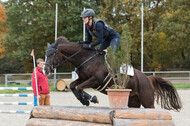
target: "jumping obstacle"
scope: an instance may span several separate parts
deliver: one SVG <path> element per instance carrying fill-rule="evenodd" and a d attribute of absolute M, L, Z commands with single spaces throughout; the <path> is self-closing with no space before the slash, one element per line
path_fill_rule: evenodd
<path fill-rule="evenodd" d="M 31 113 L 30 118 L 27 123 L 26 126 L 40 126 L 44 125 L 49 126 L 61 126 L 66 125 L 73 126 L 77 125 L 78 126 L 125 126 L 156 126 L 174 126 L 174 124 L 171 116 L 167 110 L 159 109 L 143 109 L 145 108 L 138 109 L 134 108 L 120 109 L 114 109 L 103 107 L 81 107 L 61 106 L 38 106 L 34 107 Z"/>
<path fill-rule="evenodd" d="M 0 87 L 0 90 L 33 90 L 32 87 Z"/>
<path fill-rule="evenodd" d="M 0 97 L 28 97 L 33 96 L 33 94 L 0 94 Z"/>
<path fill-rule="evenodd" d="M 0 97 L 29 97 L 34 96 L 33 94 L 0 94 Z M 34 103 L 32 102 L 0 102 L 0 105 L 31 105 Z M 33 90 L 32 87 L 0 87 L 0 90 Z M 27 111 L 13 110 L 0 110 L 0 113 L 29 113 L 32 111 Z"/>
<path fill-rule="evenodd" d="M 17 110 L 19 111 L 9 110 L 0 110 L 0 113 L 26 113 L 24 114 L 29 113 L 32 111 L 21 111 Z"/>

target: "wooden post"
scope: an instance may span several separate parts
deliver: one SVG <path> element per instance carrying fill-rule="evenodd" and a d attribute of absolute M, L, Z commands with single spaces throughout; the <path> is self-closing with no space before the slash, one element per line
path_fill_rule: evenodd
<path fill-rule="evenodd" d="M 174 126 L 174 124 L 171 116 L 167 110 L 159 109 L 132 108 L 122 109 L 112 109 L 105 107 L 84 107 L 60 106 L 37 106 L 35 107 L 34 107 L 31 113 L 30 119 L 27 123 L 27 126 L 40 126 L 44 125 L 49 126 L 60 126 L 64 125 L 75 126 L 75 125 L 80 126 L 112 126 L 110 125 L 117 126 L 151 126 Z"/>
<path fill-rule="evenodd" d="M 159 109 L 143 109 L 145 108 L 139 109 L 130 108 L 128 109 L 120 110 L 116 110 L 115 112 L 115 116 L 114 116 L 115 118 L 128 119 L 148 119 L 163 120 L 171 120 L 172 118 L 168 111 L 167 110 Z"/>
<path fill-rule="evenodd" d="M 114 118 L 113 121 L 113 126 L 127 126 L 125 125 L 130 126 L 175 126 L 172 120 L 158 120 L 142 119 L 118 119 Z"/>
<path fill-rule="evenodd" d="M 111 124 L 106 124 L 96 123 L 84 122 L 78 121 L 62 120 L 47 119 L 34 118 L 30 119 L 27 123 L 26 126 L 66 126 L 64 125 L 69 126 L 111 126 Z"/>
<path fill-rule="evenodd" d="M 80 121 L 92 122 L 99 123 L 104 123 L 111 124 L 112 122 L 111 117 L 110 119 L 110 114 L 112 110 L 112 109 L 107 108 L 89 107 L 77 107 L 55 106 L 37 106 L 36 108 L 35 106 L 32 112 L 32 117 L 37 118 L 55 119 L 71 120 Z"/>

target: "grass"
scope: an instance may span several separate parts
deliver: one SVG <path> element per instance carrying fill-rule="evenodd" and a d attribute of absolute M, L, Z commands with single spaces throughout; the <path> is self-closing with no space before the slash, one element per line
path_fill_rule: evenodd
<path fill-rule="evenodd" d="M 25 90 L 27 91 L 23 90 L 0 90 L 0 94 L 7 94 L 22 93 L 26 92 L 29 93 L 33 93 L 33 91 L 31 91 Z M 190 88 L 190 84 L 186 83 L 177 83 L 173 84 L 174 87 L 178 89 L 182 89 L 181 88 L 183 89 Z M 15 84 L 8 84 L 8 87 L 31 87 L 26 84 L 19 84 L 21 85 Z M 56 89 L 54 87 L 53 83 L 50 83 L 50 92 L 56 91 Z M 4 84 L 0 84 L 0 87 L 5 87 L 5 85 Z"/>
<path fill-rule="evenodd" d="M 172 85 L 176 88 L 190 88 L 190 84 L 186 83 L 177 83 Z"/>
<path fill-rule="evenodd" d="M 21 93 L 25 93 L 25 92 L 29 93 L 33 93 L 32 89 L 31 91 L 29 90 L 0 90 L 0 94 L 8 94 Z M 8 84 L 7 88 L 8 87 L 32 87 L 26 84 L 18 84 L 20 85 L 16 84 Z M 50 93 L 52 91 L 56 91 L 56 90 L 53 85 L 54 84 L 50 84 L 50 88 L 49 86 L 50 90 Z M 0 87 L 5 87 L 5 85 L 4 84 L 0 84 Z"/>

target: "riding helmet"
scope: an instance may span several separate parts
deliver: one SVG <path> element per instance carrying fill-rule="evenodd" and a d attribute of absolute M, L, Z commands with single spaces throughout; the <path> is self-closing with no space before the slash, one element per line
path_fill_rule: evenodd
<path fill-rule="evenodd" d="M 87 9 L 83 10 L 80 17 L 91 17 L 89 16 L 95 17 L 95 13 L 93 9 Z"/>

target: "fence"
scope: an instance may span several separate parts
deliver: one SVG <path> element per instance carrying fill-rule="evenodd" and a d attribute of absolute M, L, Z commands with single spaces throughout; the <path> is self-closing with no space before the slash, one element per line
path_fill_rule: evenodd
<path fill-rule="evenodd" d="M 20 73 L 16 74 L 3 74 L 5 82 L 5 87 L 7 87 L 7 84 L 10 83 L 18 83 L 16 84 L 22 83 L 26 83 L 31 84 L 31 77 L 32 73 Z M 70 75 L 66 77 L 68 78 L 66 79 L 70 78 L 71 79 L 75 79 L 79 76 L 75 73 L 77 72 L 72 71 L 72 72 L 56 73 L 54 74 L 53 72 L 53 76 L 48 79 L 48 81 L 53 81 L 54 85 L 55 88 L 56 82 L 58 80 L 60 79 L 56 77 L 59 75 Z M 23 78 L 21 79 L 15 79 L 14 76 L 23 76 L 19 78 Z M 27 75 L 29 77 L 26 77 Z M 25 77 L 23 77 L 24 75 Z M 23 79 L 24 78 L 26 79 Z"/>
<path fill-rule="evenodd" d="M 33 102 L 0 102 L 0 105 L 32 105 L 33 103 Z M 27 97 L 34 96 L 33 94 L 0 94 L 0 97 Z M 32 88 L 30 87 L 0 87 L 0 90 L 32 90 Z M 29 113 L 32 111 L 27 111 L 13 110 L 0 110 L 0 113 Z M 34 98 L 34 103 L 38 103 L 37 102 L 37 100 Z"/>
<path fill-rule="evenodd" d="M 164 78 L 164 79 L 173 80 L 171 79 L 178 80 L 190 80 L 190 71 L 145 71 L 144 73 L 147 75 L 160 76 Z M 4 76 L 5 87 L 7 87 L 7 84 L 10 83 L 19 83 L 24 82 L 31 83 L 31 77 L 32 73 L 22 73 L 20 74 L 6 74 L 2 75 Z M 56 82 L 56 81 L 60 79 L 64 79 L 65 78 L 58 77 L 56 76 L 63 75 L 67 75 L 66 78 L 69 79 L 75 79 L 79 76 L 75 73 L 77 72 L 72 71 L 72 72 L 56 73 L 54 74 L 53 72 L 53 76 L 48 79 L 48 81 L 53 81 L 54 85 L 55 88 Z M 13 76 L 29 76 L 29 79 L 25 79 L 19 80 L 13 79 Z"/>
<path fill-rule="evenodd" d="M 178 80 L 190 80 L 190 71 L 145 71 L 144 73 L 147 75 L 160 76 L 164 78 L 164 79 L 173 80 L 171 79 Z"/>

